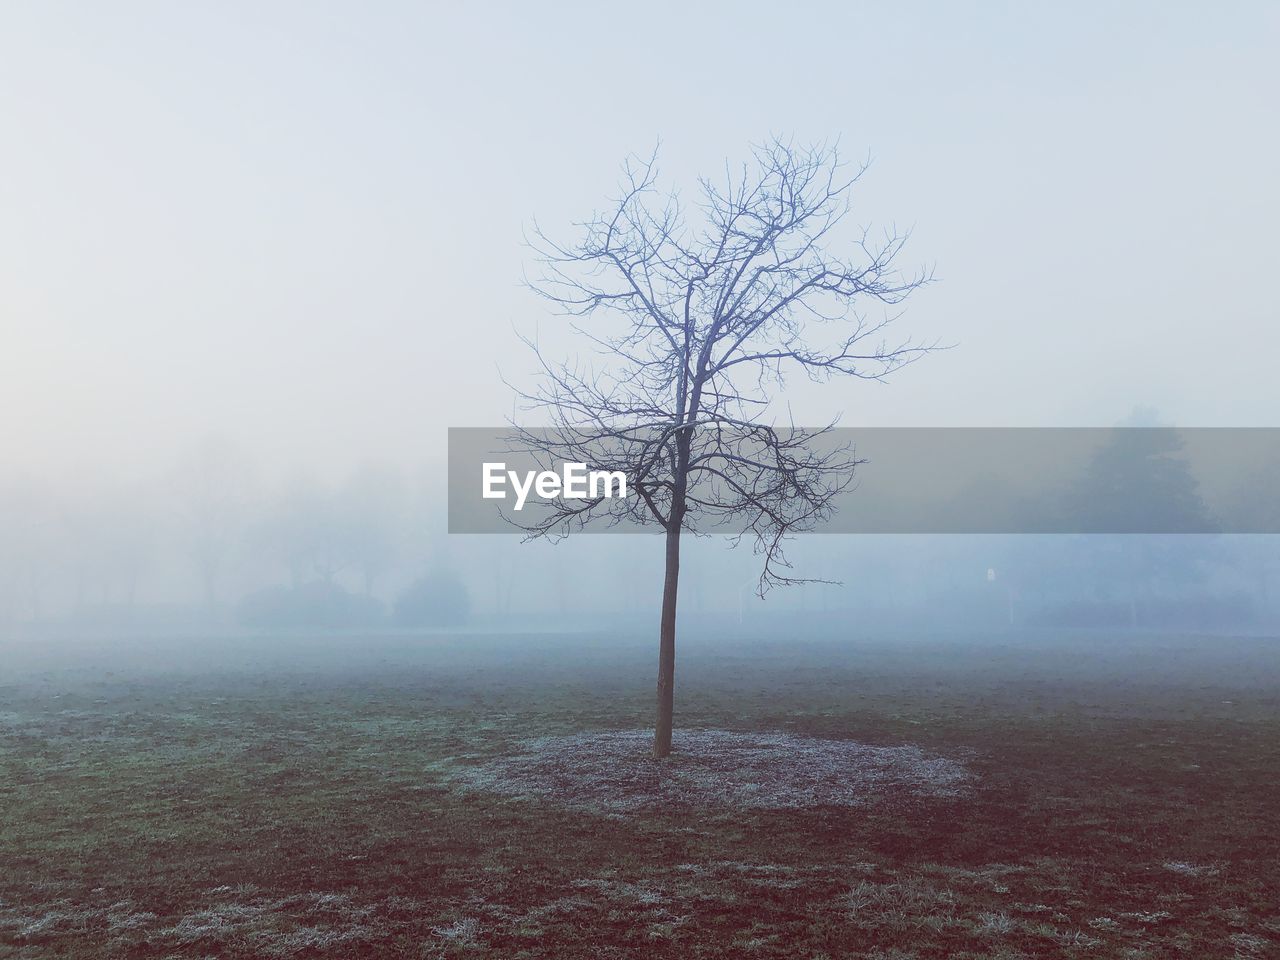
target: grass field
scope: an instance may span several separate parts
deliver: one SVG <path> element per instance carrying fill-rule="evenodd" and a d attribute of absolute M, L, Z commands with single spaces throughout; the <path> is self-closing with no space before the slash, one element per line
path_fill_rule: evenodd
<path fill-rule="evenodd" d="M 785 644 L 723 637 L 682 642 L 676 709 L 690 749 L 662 769 L 632 751 L 650 717 L 655 653 L 652 638 L 509 636 L 133 642 L 123 654 L 106 642 L 6 646 L 0 666 L 0 957 L 885 957 L 1273 957 L 1280 933 L 1280 644 L 1267 638 L 1013 634 L 987 638 L 834 638 Z M 902 777 L 911 767 L 947 775 L 937 782 Z M 863 759 L 880 773 L 873 786 L 861 783 Z"/>

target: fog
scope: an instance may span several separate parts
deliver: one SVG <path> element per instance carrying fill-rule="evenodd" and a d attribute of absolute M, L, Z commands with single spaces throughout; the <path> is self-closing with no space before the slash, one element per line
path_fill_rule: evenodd
<path fill-rule="evenodd" d="M 937 272 L 897 324 L 910 335 L 952 345 L 880 383 L 790 384 L 785 409 L 798 420 L 873 426 L 1112 426 L 1146 405 L 1177 426 L 1277 426 L 1279 329 L 1270 284 L 1280 212 L 1280 133 L 1272 121 L 1280 15 L 1273 4 L 1239 3 L 1208 16 L 1196 5 L 1140 4 L 1106 14 L 995 4 L 978 13 L 928 4 L 812 9 L 776 31 L 777 7 L 763 4 L 471 9 L 418 4 L 12 5 L 0 17 L 0 628 L 9 635 L 198 630 L 586 629 L 601 622 L 645 631 L 656 624 L 662 544 L 648 536 L 585 537 L 554 544 L 446 533 L 446 428 L 501 425 L 534 365 L 516 332 L 532 332 L 568 355 L 582 348 L 523 285 L 530 223 L 562 236 L 613 195 L 622 158 L 659 144 L 663 181 L 689 188 L 769 134 L 840 141 L 847 156 L 874 160 L 855 194 L 856 223 L 911 229 L 905 257 Z M 797 573 L 831 581 L 754 596 L 755 558 L 712 537 L 687 546 L 681 622 L 814 629 L 1093 627 L 1266 630 L 1277 623 L 1274 538 L 828 537 L 800 538 L 790 550 Z M 414 598 L 446 616 L 415 617 Z"/>

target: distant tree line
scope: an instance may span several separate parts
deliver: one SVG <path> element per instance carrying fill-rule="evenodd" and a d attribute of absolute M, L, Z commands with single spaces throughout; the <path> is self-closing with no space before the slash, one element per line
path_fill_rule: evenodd
<path fill-rule="evenodd" d="M 623 623 L 636 630 L 652 627 L 647 599 L 662 581 L 646 562 L 650 537 L 584 536 L 554 547 L 507 537 L 447 538 L 443 533 L 443 499 L 404 471 L 365 467 L 328 482 L 299 475 L 270 481 L 231 445 L 206 443 L 151 479 L 111 482 L 100 474 L 21 475 L 11 464 L 0 470 L 0 626 L 42 624 L 73 620 L 131 628 L 142 624 L 279 629 L 454 626 L 476 620 L 497 625 Z M 825 582 L 778 592 L 765 601 L 751 596 L 756 575 L 749 552 L 730 553 L 718 538 L 693 539 L 685 577 L 689 618 L 707 617 L 720 630 L 779 618 L 791 625 L 822 621 L 824 629 L 859 630 L 900 625 L 1015 625 L 1186 629 L 1280 622 L 1280 538 L 1265 535 L 1117 536 L 811 537 L 794 542 L 795 560 Z M 1115 488 L 1168 490 L 1161 503 L 1134 503 L 1133 511 L 1180 510 L 1178 526 L 1192 526 L 1204 510 L 1172 447 L 1142 446 L 1160 434 L 1121 434 L 1082 475 L 1072 494 L 1101 510 L 1116 509 Z M 1259 464 L 1236 498 L 1251 513 L 1274 487 L 1277 465 Z M 1218 509 L 1231 509 L 1230 499 L 1217 498 Z"/>

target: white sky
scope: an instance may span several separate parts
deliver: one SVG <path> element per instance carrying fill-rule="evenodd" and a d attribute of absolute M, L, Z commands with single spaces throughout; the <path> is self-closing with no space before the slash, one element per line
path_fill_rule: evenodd
<path fill-rule="evenodd" d="M 363 459 L 415 462 L 444 455 L 444 426 L 496 425 L 511 408 L 497 369 L 517 378 L 528 366 L 511 329 L 546 314 L 521 287 L 522 227 L 534 217 L 554 233 L 604 203 L 624 155 L 663 140 L 663 170 L 678 184 L 744 154 L 748 143 L 775 131 L 810 140 L 839 135 L 848 154 L 876 158 L 859 194 L 858 219 L 915 228 L 908 258 L 935 264 L 940 282 L 914 300 L 901 329 L 958 343 L 881 386 L 853 383 L 793 393 L 801 420 L 843 411 L 846 425 L 1109 425 L 1144 403 L 1181 425 L 1280 425 L 1279 335 L 1273 286 L 1279 214 L 1280 6 L 1272 3 L 1192 4 L 802 4 L 787 13 L 778 4 L 497 5 L 9 2 L 0 11 L 0 448 L 4 461 L 47 468 L 157 466 L 209 433 L 230 437 L 267 460 L 341 469 Z"/>

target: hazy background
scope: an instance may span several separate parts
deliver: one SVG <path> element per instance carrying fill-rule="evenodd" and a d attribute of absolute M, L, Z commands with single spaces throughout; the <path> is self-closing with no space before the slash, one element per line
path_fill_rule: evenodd
<path fill-rule="evenodd" d="M 1280 213 L 1280 135 L 1274 117 L 1280 11 L 1273 3 L 1079 5 L 803 4 L 495 5 L 394 4 L 12 4 L 0 9 L 0 623 L 244 623 L 247 598 L 273 603 L 261 591 L 312 589 L 350 626 L 381 621 L 408 585 L 428 573 L 442 594 L 468 593 L 472 618 L 543 616 L 571 623 L 593 612 L 652 612 L 660 573 L 657 545 L 644 538 L 547 548 L 507 538 L 445 538 L 441 475 L 446 426 L 494 426 L 512 411 L 500 374 L 518 381 L 531 367 L 512 327 L 555 335 L 557 321 L 520 286 L 531 219 L 561 237 L 612 193 L 621 158 L 661 141 L 664 178 L 685 186 L 772 132 L 813 140 L 838 136 L 849 157 L 875 159 L 857 194 L 856 220 L 913 229 L 907 260 L 935 265 L 939 282 L 913 299 L 902 330 L 957 344 L 879 385 L 854 382 L 787 392 L 799 422 L 842 414 L 847 425 L 1109 426 L 1145 405 L 1179 426 L 1280 426 L 1274 269 Z M 1016 621 L 1031 594 L 1056 594 L 1067 575 L 1025 559 L 1025 542 L 866 539 L 801 543 L 796 557 L 850 585 L 791 592 L 769 610 L 885 610 L 886 623 L 944 593 L 976 623 Z M 1231 607 L 1245 620 L 1268 607 L 1272 546 L 1255 540 L 1213 545 L 1214 559 L 1123 559 L 1136 581 L 1077 558 L 1068 604 L 1091 603 L 1089 617 L 1137 622 L 1138 596 L 1153 624 L 1154 595 Z M 685 610 L 723 616 L 745 608 L 753 562 L 710 543 L 693 546 Z M 1005 587 L 1011 562 L 1024 585 Z"/>

